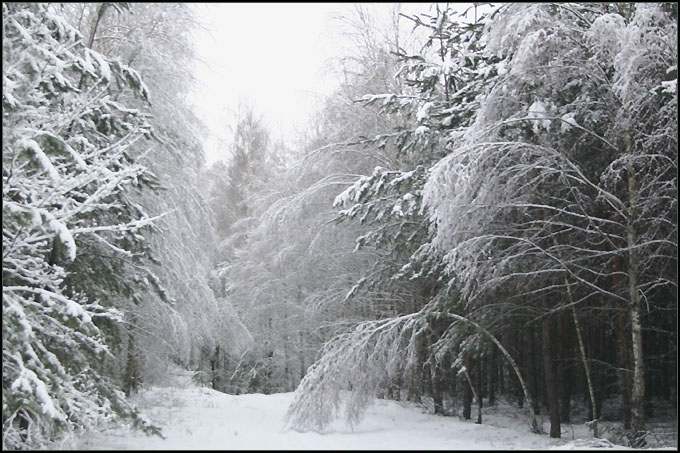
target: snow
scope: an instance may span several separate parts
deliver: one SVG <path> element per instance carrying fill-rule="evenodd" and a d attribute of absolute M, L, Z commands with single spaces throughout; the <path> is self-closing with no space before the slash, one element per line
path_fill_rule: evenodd
<path fill-rule="evenodd" d="M 423 407 L 411 403 L 379 400 L 368 410 L 364 419 L 352 430 L 339 419 L 322 432 L 297 432 L 285 428 L 284 416 L 293 398 L 293 393 L 228 395 L 203 387 L 196 387 L 190 383 L 189 372 L 174 372 L 174 382 L 165 387 L 152 387 L 136 395 L 136 402 L 151 421 L 161 428 L 165 439 L 155 436 L 148 436 L 125 427 L 118 427 L 78 437 L 70 447 L 75 449 L 194 450 L 290 450 L 294 449 L 343 450 L 363 450 L 528 449 L 584 449 L 609 448 L 626 449 L 603 440 L 590 438 L 585 426 L 563 427 L 563 439 L 553 439 L 546 435 L 530 434 L 526 419 L 508 406 L 499 405 L 493 414 L 485 414 L 484 424 L 479 425 L 470 420 L 466 421 L 458 417 L 445 417 L 432 415 Z M 572 437 L 573 429 L 579 432 L 579 437 Z M 548 428 L 548 422 L 544 420 L 544 428 Z"/>
<path fill-rule="evenodd" d="M 663 88 L 663 92 L 670 95 L 675 95 L 677 92 L 677 79 L 673 79 L 675 80 L 666 81 L 662 81 L 661 84 Z"/>
<path fill-rule="evenodd" d="M 29 207 L 31 214 L 31 226 L 35 228 L 40 227 L 42 224 L 42 219 L 41 210 L 37 208 Z"/>
<path fill-rule="evenodd" d="M 44 382 L 38 378 L 36 374 L 32 370 L 22 367 L 18 378 L 11 384 L 11 389 L 15 391 L 20 390 L 25 393 L 35 393 L 41 405 L 41 408 L 45 414 L 57 420 L 63 421 L 65 418 L 61 411 L 57 410 Z"/>
<path fill-rule="evenodd" d="M 415 129 L 415 135 L 418 136 L 425 135 L 429 130 L 430 129 L 426 126 L 422 125 Z"/>
<path fill-rule="evenodd" d="M 565 132 L 571 129 L 572 125 L 577 127 L 577 123 L 575 119 L 576 114 L 575 112 L 571 112 L 566 114 L 561 117 L 562 122 L 560 126 L 560 128 L 561 132 Z"/>
<path fill-rule="evenodd" d="M 37 142 L 28 138 L 22 138 L 17 141 L 17 147 L 27 149 L 32 151 L 36 159 L 42 167 L 46 170 L 50 177 L 55 183 L 59 184 L 61 181 L 60 175 L 49 159 L 45 154 Z"/>
<path fill-rule="evenodd" d="M 528 109 L 529 114 L 528 117 L 533 119 L 538 118 L 543 118 L 547 117 L 548 112 L 544 104 L 540 100 L 536 100 Z M 540 121 L 536 121 L 531 125 L 535 133 L 540 133 L 540 126 L 547 130 L 550 126 L 551 121 L 548 119 L 544 119 Z"/>
<path fill-rule="evenodd" d="M 104 58 L 100 54 L 89 49 L 87 49 L 87 54 L 94 58 L 98 65 L 100 70 L 101 77 L 107 82 L 112 81 L 112 76 L 110 67 Z"/>
<path fill-rule="evenodd" d="M 421 122 L 428 117 L 430 109 L 434 106 L 434 102 L 427 102 L 419 108 L 419 109 L 416 116 L 418 122 Z"/>
<path fill-rule="evenodd" d="M 65 247 L 70 261 L 74 261 L 76 257 L 76 245 L 73 236 L 66 225 L 54 217 L 49 212 L 45 211 L 44 213 L 48 220 L 49 225 L 52 230 L 58 235 L 60 241 Z"/>

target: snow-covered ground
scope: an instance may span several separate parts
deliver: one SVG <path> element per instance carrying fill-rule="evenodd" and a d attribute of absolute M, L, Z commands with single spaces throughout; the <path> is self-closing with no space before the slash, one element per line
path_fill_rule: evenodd
<path fill-rule="evenodd" d="M 303 433 L 287 430 L 283 418 L 293 397 L 292 393 L 265 395 L 260 394 L 230 395 L 192 385 L 188 374 L 182 374 L 168 387 L 153 387 L 140 393 L 137 398 L 137 403 L 151 421 L 162 428 L 164 438 L 150 436 L 122 427 L 118 427 L 84 436 L 60 447 L 87 450 L 105 449 L 144 450 L 233 450 L 253 449 L 274 450 L 295 449 L 348 450 L 353 449 L 408 450 L 535 449 L 586 449 L 607 447 L 625 449 L 604 440 L 593 440 L 582 425 L 564 428 L 562 439 L 552 439 L 547 435 L 530 434 L 526 419 L 513 411 L 494 408 L 484 415 L 484 424 L 480 425 L 454 417 L 441 417 L 425 413 L 425 409 L 409 403 L 379 400 L 368 411 L 362 422 L 352 430 L 340 419 L 322 433 L 310 432 Z"/>

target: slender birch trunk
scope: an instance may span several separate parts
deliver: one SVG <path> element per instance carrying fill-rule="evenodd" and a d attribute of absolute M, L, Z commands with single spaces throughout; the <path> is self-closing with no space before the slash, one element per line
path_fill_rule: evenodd
<path fill-rule="evenodd" d="M 627 223 L 629 294 L 629 310 L 631 325 L 631 334 L 633 357 L 633 380 L 631 392 L 631 410 L 632 446 L 640 447 L 645 445 L 644 435 L 645 429 L 644 399 L 645 393 L 645 387 L 644 376 L 645 372 L 642 339 L 642 328 L 640 318 L 640 299 L 637 287 L 637 275 L 638 267 L 637 254 L 634 248 L 636 240 L 636 236 L 633 223 L 636 192 L 635 173 L 631 163 L 628 167 L 628 184 L 629 206 Z"/>
<path fill-rule="evenodd" d="M 565 278 L 565 283 L 572 311 L 577 338 L 579 346 L 580 355 L 583 363 L 591 404 L 593 416 L 591 421 L 591 425 L 593 432 L 593 436 L 597 438 L 599 434 L 598 431 L 598 424 L 599 415 L 597 412 L 597 407 L 590 363 L 587 357 L 581 329 L 570 286 L 568 284 L 566 277 Z"/>

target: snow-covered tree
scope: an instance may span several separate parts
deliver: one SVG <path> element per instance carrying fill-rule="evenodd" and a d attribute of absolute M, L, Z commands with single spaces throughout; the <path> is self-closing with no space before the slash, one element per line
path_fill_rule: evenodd
<path fill-rule="evenodd" d="M 146 114 L 117 101 L 114 94 L 124 89 L 146 100 L 149 92 L 135 70 L 83 46 L 81 34 L 58 15 L 53 4 L 3 4 L 3 448 L 37 448 L 62 433 L 92 427 L 99 421 L 119 415 L 133 416 L 141 423 L 109 377 L 99 372 L 98 362 L 111 354 L 103 328 L 121 320 L 122 314 L 97 292 L 107 286 L 112 294 L 126 291 L 111 276 L 124 277 L 115 263 L 97 269 L 114 275 L 92 275 L 101 282 L 96 290 L 74 274 L 73 263 L 95 250 L 86 244 L 95 243 L 130 263 L 147 253 L 141 231 L 150 228 L 153 220 L 128 194 L 154 185 L 155 176 L 133 158 L 131 150 L 153 136 Z"/>
<path fill-rule="evenodd" d="M 360 304 L 383 305 L 375 314 L 382 321 L 370 321 L 358 325 L 352 334 L 339 335 L 325 348 L 341 350 L 350 355 L 346 360 L 364 364 L 357 368 L 336 363 L 324 355 L 308 374 L 298 390 L 299 394 L 289 412 L 292 425 L 303 428 L 308 417 L 322 422 L 317 427 L 328 421 L 327 414 L 316 419 L 313 399 L 321 396 L 315 389 L 326 386 L 318 381 L 337 374 L 347 390 L 352 389 L 350 400 L 346 403 L 349 420 L 356 420 L 363 409 L 379 391 L 401 387 L 402 382 L 409 382 L 409 398 L 419 402 L 421 379 L 426 380 L 432 388 L 437 413 L 443 413 L 440 386 L 445 369 L 442 363 L 447 352 L 435 355 L 432 348 L 450 321 L 431 319 L 424 311 L 428 304 L 442 289 L 439 282 L 442 269 L 432 248 L 428 246 L 430 234 L 426 217 L 421 212 L 422 189 L 427 177 L 427 169 L 442 156 L 442 144 L 438 134 L 429 132 L 463 126 L 469 122 L 473 109 L 466 101 L 473 98 L 483 76 L 474 70 L 483 63 L 480 58 L 454 69 L 451 62 L 456 52 L 463 52 L 476 41 L 481 27 L 477 25 L 459 26 L 448 9 L 440 16 L 407 17 L 417 26 L 428 29 L 427 51 L 420 55 L 399 50 L 403 65 L 399 73 L 400 86 L 410 87 L 402 92 L 365 94 L 360 102 L 368 108 L 375 108 L 386 120 L 386 129 L 395 128 L 358 141 L 375 154 L 389 156 L 372 173 L 359 179 L 336 198 L 334 203 L 340 210 L 339 219 L 354 219 L 363 225 L 363 232 L 356 242 L 356 250 L 375 250 L 377 260 L 361 276 L 345 297 Z M 374 355 L 392 364 L 393 372 L 384 374 L 385 364 L 371 363 L 373 359 L 359 356 L 365 348 L 350 344 L 356 339 L 371 351 L 379 345 Z M 328 404 L 338 406 L 341 393 L 336 390 Z M 454 75 L 458 78 L 457 91 L 449 93 Z M 408 344 L 408 355 L 403 351 Z"/>
<path fill-rule="evenodd" d="M 136 149 L 140 159 L 157 177 L 161 191 L 142 193 L 134 200 L 150 212 L 167 214 L 156 223 L 158 234 L 146 235 L 146 241 L 156 260 L 144 266 L 149 278 L 160 291 L 137 292 L 135 304 L 126 304 L 126 329 L 122 332 L 119 351 L 119 361 L 112 368 L 126 368 L 126 387 L 132 390 L 142 382 L 161 382 L 166 378 L 168 364 L 177 363 L 196 369 L 205 358 L 205 351 L 239 349 L 248 338 L 225 300 L 218 300 L 210 286 L 212 266 L 217 259 L 214 244 L 216 240 L 211 211 L 203 191 L 204 156 L 200 137 L 205 132 L 193 113 L 187 97 L 193 86 L 194 53 L 192 49 L 191 33 L 199 27 L 190 4 L 130 4 L 125 15 L 116 15 L 109 4 L 66 4 L 66 10 L 85 35 L 93 49 L 117 57 L 135 67 L 149 86 L 153 86 L 150 111 L 154 130 L 159 142 L 150 150 Z"/>
<path fill-rule="evenodd" d="M 454 365 L 463 371 L 465 354 L 480 349 L 492 334 L 507 332 L 512 325 L 541 327 L 542 360 L 552 422 L 551 435 L 559 436 L 559 420 L 550 344 L 558 344 L 549 327 L 553 316 L 571 311 L 586 375 L 589 362 L 579 321 L 581 311 L 622 332 L 623 343 L 630 342 L 632 442 L 637 445 L 643 435 L 644 367 L 641 330 L 642 301 L 649 303 L 648 329 L 665 329 L 666 321 L 655 314 L 678 308 L 665 302 L 677 292 L 677 180 L 677 80 L 676 9 L 669 5 L 539 5 L 505 5 L 491 15 L 472 24 L 457 24 L 449 10 L 438 10 L 437 15 L 410 18 L 431 30 L 428 43 L 433 51 L 406 55 L 404 73 L 420 91 L 406 94 L 375 94 L 364 99 L 390 113 L 400 110 L 411 111 L 418 125 L 410 130 L 398 129 L 366 141 L 379 148 L 393 140 L 406 157 L 392 162 L 406 167 L 380 168 L 360 180 L 337 200 L 345 209 L 342 215 L 372 224 L 373 231 L 359 244 L 387 244 L 407 231 L 408 222 L 389 222 L 397 216 L 425 216 L 418 221 L 431 227 L 398 250 L 408 250 L 414 239 L 421 244 L 404 263 L 396 278 L 410 277 L 416 282 L 434 274 L 436 284 L 417 315 L 426 326 L 428 318 L 463 316 L 468 324 L 480 326 L 475 336 L 451 323 L 440 332 L 429 352 L 440 358 L 446 349 L 457 355 Z M 341 350 L 366 364 L 364 375 L 348 376 L 332 360 L 322 357 L 303 382 L 290 413 L 292 424 L 301 428 L 316 415 L 321 422 L 330 420 L 319 413 L 317 390 L 328 376 L 352 389 L 376 388 L 369 375 L 380 371 L 398 349 L 387 348 L 404 334 L 407 316 L 383 320 L 386 327 L 366 323 L 326 346 L 329 357 Z M 603 305 L 622 314 L 622 327 L 601 314 Z M 352 394 L 347 411 L 352 414 L 369 399 Z M 626 345 L 622 345 L 618 365 L 627 368 Z M 362 350 L 381 359 L 373 369 Z M 321 407 L 337 407 L 339 400 L 335 399 Z M 592 404 L 596 405 L 588 376 Z"/>
<path fill-rule="evenodd" d="M 677 266 L 677 196 L 677 96 L 674 89 L 677 59 L 677 26 L 672 7 L 665 5 L 590 6 L 570 4 L 566 5 L 509 5 L 501 8 L 487 29 L 487 53 L 501 59 L 497 82 L 486 91 L 474 123 L 460 139 L 450 139 L 451 152 L 434 167 L 423 196 L 436 229 L 434 245 L 445 253 L 448 267 L 470 304 L 486 304 L 489 292 L 519 280 L 517 297 L 535 305 L 538 294 L 552 298 L 551 312 L 574 305 L 583 310 L 596 298 L 612 299 L 612 307 L 627 313 L 633 355 L 631 399 L 633 445 L 641 442 L 644 430 L 644 361 L 642 345 L 641 301 L 665 307 L 663 293 L 676 291 L 676 277 L 662 269 Z M 627 288 L 611 286 L 615 279 L 627 280 Z"/>

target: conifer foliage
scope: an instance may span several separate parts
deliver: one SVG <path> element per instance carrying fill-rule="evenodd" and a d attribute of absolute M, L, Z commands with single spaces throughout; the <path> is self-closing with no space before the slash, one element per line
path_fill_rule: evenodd
<path fill-rule="evenodd" d="M 68 267 L 81 256 L 97 251 L 84 245 L 88 240 L 127 258 L 144 252 L 140 231 L 149 228 L 153 219 L 127 197 L 127 192 L 152 185 L 155 177 L 131 157 L 131 147 L 153 137 L 145 114 L 116 100 L 116 92 L 125 91 L 147 100 L 147 89 L 134 69 L 85 47 L 79 32 L 57 15 L 52 5 L 3 3 L 3 351 L 3 448 L 38 448 L 59 433 L 93 426 L 97 421 L 120 414 L 134 415 L 120 392 L 94 365 L 110 353 L 101 326 L 119 320 L 122 312 L 90 296 L 87 286 L 65 283 L 76 271 Z"/>

